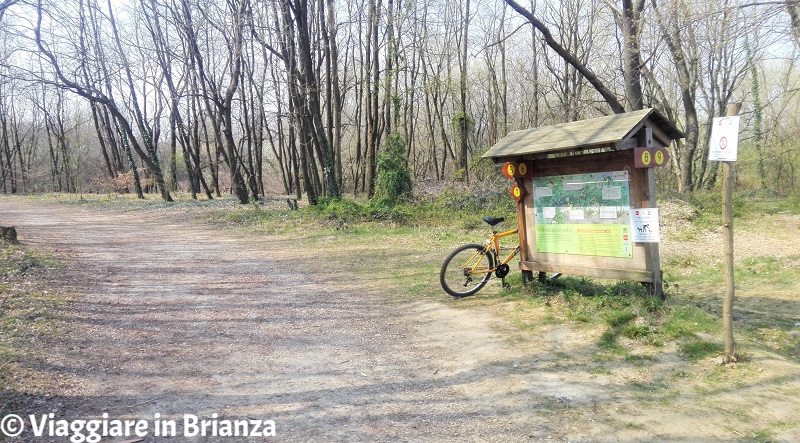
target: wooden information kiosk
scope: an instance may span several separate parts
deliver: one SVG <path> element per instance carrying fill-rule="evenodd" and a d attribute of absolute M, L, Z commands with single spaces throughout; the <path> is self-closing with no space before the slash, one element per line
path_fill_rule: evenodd
<path fill-rule="evenodd" d="M 666 146 L 685 136 L 655 109 L 638 111 L 510 133 L 482 156 L 503 164 L 503 174 L 516 180 L 510 191 L 519 204 L 517 210 L 521 252 L 520 267 L 528 280 L 537 272 L 541 278 L 547 273 L 560 273 L 645 282 L 653 295 L 663 297 L 663 292 L 658 245 L 658 225 L 654 168 L 667 165 L 670 159 Z"/>

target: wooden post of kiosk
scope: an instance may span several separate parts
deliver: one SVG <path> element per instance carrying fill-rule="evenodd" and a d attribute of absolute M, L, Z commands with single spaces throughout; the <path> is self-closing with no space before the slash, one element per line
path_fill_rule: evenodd
<path fill-rule="evenodd" d="M 655 270 L 653 277 L 653 282 L 644 284 L 648 287 L 650 294 L 658 297 L 663 300 L 664 299 L 663 286 L 663 278 L 660 266 L 659 243 L 648 243 L 646 246 L 646 259 L 649 263 L 649 268 Z M 650 167 L 646 169 L 647 191 L 645 195 L 646 202 L 643 202 L 642 207 L 657 208 L 657 203 L 655 189 L 656 189 L 655 168 Z M 654 147 L 653 137 L 651 128 L 646 128 L 640 136 L 640 145 L 644 147 L 650 148 Z"/>
<path fill-rule="evenodd" d="M 502 172 L 505 177 L 515 179 L 515 182 L 510 191 L 512 197 L 515 199 L 517 208 L 517 220 L 519 244 L 523 245 L 527 243 L 527 230 L 521 227 L 526 226 L 526 218 L 524 209 L 526 199 L 533 198 L 525 188 L 525 178 L 530 177 L 528 163 L 521 161 L 508 161 L 503 166 Z M 528 282 L 532 281 L 533 275 L 531 271 L 522 270 L 523 281 Z M 520 261 L 528 261 L 528 252 L 526 248 L 521 248 L 520 253 Z"/>

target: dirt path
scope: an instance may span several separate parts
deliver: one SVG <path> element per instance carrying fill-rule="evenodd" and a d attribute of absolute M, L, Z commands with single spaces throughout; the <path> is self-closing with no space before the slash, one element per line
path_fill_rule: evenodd
<path fill-rule="evenodd" d="M 520 441 L 548 436 L 547 424 L 515 403 L 509 410 L 498 396 L 470 392 L 469 384 L 491 383 L 492 344 L 497 344 L 487 319 L 461 319 L 462 314 L 433 303 L 392 304 L 374 290 L 341 292 L 325 284 L 325 275 L 311 258 L 299 262 L 288 258 L 296 255 L 288 243 L 222 232 L 172 218 L 103 213 L 68 207 L 34 205 L 17 201 L 0 200 L 3 222 L 17 225 L 22 241 L 31 247 L 57 251 L 70 257 L 73 290 L 84 295 L 63 314 L 73 329 L 61 344 L 50 352 L 51 371 L 67 374 L 72 381 L 48 407 L 55 408 L 56 418 L 92 418 L 108 412 L 110 418 L 147 419 L 153 432 L 155 414 L 178 421 L 178 436 L 185 435 L 179 426 L 187 413 L 209 420 L 215 412 L 221 418 L 274 420 L 277 434 L 271 441 Z M 443 340 L 447 347 L 465 344 L 456 355 L 441 347 Z M 192 439 L 184 441 L 238 441 L 221 437 Z M 431 330 L 443 333 L 440 337 L 427 336 Z M 457 334 L 456 343 L 445 343 Z M 160 441 L 150 435 L 144 441 Z M 462 321 L 472 325 L 466 332 Z"/>
<path fill-rule="evenodd" d="M 45 369 L 61 381 L 52 396 L 32 399 L 33 412 L 54 412 L 54 419 L 97 418 L 144 420 L 150 425 L 144 441 L 195 442 L 273 441 L 284 442 L 521 442 L 525 441 L 628 442 L 760 441 L 758 431 L 768 428 L 771 442 L 792 442 L 800 431 L 800 373 L 796 364 L 757 353 L 742 371 L 722 372 L 712 363 L 687 364 L 671 346 L 647 353 L 641 361 L 595 361 L 600 330 L 560 324 L 536 324 L 528 330 L 516 329 L 490 312 L 506 309 L 499 299 L 491 309 L 458 309 L 439 302 L 390 298 L 368 272 L 332 276 L 324 261 L 284 240 L 209 228 L 176 213 L 109 213 L 0 198 L 0 223 L 16 225 L 22 241 L 30 247 L 55 251 L 70 258 L 70 290 L 79 296 L 62 312 L 70 333 L 48 345 Z M 274 420 L 276 436 L 265 439 L 234 437 L 187 437 L 182 424 L 188 415 L 211 421 L 215 413 L 218 420 Z M 177 422 L 176 438 L 154 437 L 155 415 Z M 65 442 L 69 439 L 28 439 L 21 440 Z M 724 387 L 738 382 L 736 390 Z"/>

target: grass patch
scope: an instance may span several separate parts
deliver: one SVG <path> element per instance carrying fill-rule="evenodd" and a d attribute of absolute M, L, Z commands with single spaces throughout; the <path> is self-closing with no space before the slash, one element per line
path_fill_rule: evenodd
<path fill-rule="evenodd" d="M 754 431 L 752 436 L 752 440 L 761 443 L 767 443 L 773 441 L 776 433 L 786 431 L 795 428 L 800 425 L 800 421 L 780 421 L 772 423 L 771 425 L 762 429 Z"/>
<path fill-rule="evenodd" d="M 57 312 L 64 302 L 64 297 L 57 292 L 50 280 L 55 269 L 62 266 L 57 259 L 49 255 L 15 246 L 5 246 L 0 249 L 0 408 L 27 380 L 39 378 L 29 376 L 37 372 L 37 346 L 33 343 L 40 341 L 42 336 L 58 335 Z M 23 389 L 27 392 L 35 391 L 36 387 L 25 385 Z"/>
<path fill-rule="evenodd" d="M 693 305 L 683 305 L 681 306 L 673 306 L 669 309 L 669 313 L 663 317 L 663 323 L 660 329 L 661 334 L 670 339 L 687 338 L 691 338 L 695 337 L 697 333 L 712 333 L 718 331 L 721 326 L 720 320 L 716 317 L 704 311 L 697 306 Z"/>
<path fill-rule="evenodd" d="M 629 384 L 634 390 L 649 393 L 666 390 L 668 386 L 665 383 L 658 381 L 645 382 L 641 381 L 634 381 Z"/>
<path fill-rule="evenodd" d="M 721 224 L 722 204 L 722 194 L 718 192 L 711 192 L 697 191 L 688 196 L 686 200 L 694 209 L 693 213 L 690 219 L 694 226 L 704 228 L 716 227 Z M 758 209 L 754 202 L 754 200 L 740 193 L 735 193 L 733 199 L 733 205 L 732 209 L 734 218 L 743 218 L 751 214 Z"/>
<path fill-rule="evenodd" d="M 6 284 L 18 276 L 37 270 L 43 270 L 49 267 L 57 266 L 58 262 L 51 256 L 34 251 L 25 250 L 14 246 L 6 246 L 0 243 L 0 280 Z"/>
<path fill-rule="evenodd" d="M 474 242 L 486 236 L 489 230 L 476 214 L 501 215 L 514 219 L 513 206 L 501 207 L 489 205 L 490 197 L 447 190 L 436 196 L 396 205 L 377 204 L 352 199 L 322 200 L 317 206 L 301 208 L 297 211 L 274 211 L 244 206 L 212 212 L 212 217 L 219 221 L 261 231 L 297 233 L 301 229 L 315 232 L 317 236 L 332 236 L 331 245 L 353 257 L 373 257 L 369 260 L 372 272 L 380 272 L 417 294 L 430 294 L 433 298 L 442 296 L 435 278 L 441 260 L 451 248 L 465 242 Z M 662 347 L 665 341 L 694 339 L 698 333 L 711 333 L 719 328 L 716 318 L 693 305 L 666 304 L 648 294 L 647 290 L 638 282 L 612 281 L 566 276 L 554 281 L 523 283 L 519 273 L 513 271 L 507 279 L 513 289 L 496 291 L 494 296 L 488 296 L 486 288 L 478 297 L 460 301 L 461 306 L 480 306 L 498 298 L 519 304 L 511 315 L 511 324 L 521 331 L 533 331 L 540 326 L 570 322 L 607 328 L 597 343 L 598 347 L 615 358 L 624 359 L 632 353 L 620 339 L 655 347 Z M 394 243 L 408 243 L 408 255 L 416 258 L 411 261 L 396 256 L 386 257 L 381 250 L 388 237 Z M 313 242 L 305 235 L 299 242 L 310 247 Z M 382 238 L 378 245 L 374 243 L 376 238 Z"/>
<path fill-rule="evenodd" d="M 766 256 L 760 257 L 749 257 L 744 259 L 736 268 L 736 280 L 742 284 L 751 285 L 760 285 L 767 284 L 785 287 L 795 285 L 800 279 L 800 255 L 794 255 L 783 257 Z"/>
<path fill-rule="evenodd" d="M 600 365 L 589 370 L 590 374 L 601 375 L 614 375 L 613 371 L 604 366 Z"/>
<path fill-rule="evenodd" d="M 718 351 L 719 347 L 707 344 L 698 337 L 708 334 L 720 334 L 721 322 L 716 314 L 709 312 L 699 305 L 680 297 L 671 297 L 665 302 L 649 295 L 643 285 L 633 282 L 606 281 L 579 277 L 563 277 L 557 280 L 545 283 L 534 282 L 520 292 L 538 303 L 528 303 L 528 309 L 544 310 L 548 317 L 562 323 L 569 322 L 604 328 L 595 345 L 602 351 L 604 361 L 611 359 L 621 359 L 632 363 L 642 360 L 637 347 L 643 345 L 647 347 L 660 348 L 667 342 L 678 342 L 681 355 L 690 361 L 695 361 Z"/>
<path fill-rule="evenodd" d="M 775 202 L 772 206 L 777 208 L 778 211 L 782 212 L 796 215 L 800 214 L 800 193 L 795 193 L 795 194 L 786 199 L 782 199 Z"/>
<path fill-rule="evenodd" d="M 603 313 L 602 316 L 606 324 L 607 324 L 612 328 L 621 328 L 627 326 L 636 316 L 632 311 L 628 310 L 611 310 Z"/>
<path fill-rule="evenodd" d="M 641 339 L 646 337 L 650 335 L 653 331 L 649 326 L 645 325 L 624 325 L 622 328 L 621 334 L 626 337 L 632 339 Z"/>
<path fill-rule="evenodd" d="M 617 343 L 617 334 L 615 334 L 613 330 L 606 330 L 601 336 L 597 344 L 601 349 L 604 349 L 616 354 L 624 354 L 624 348 Z"/>
<path fill-rule="evenodd" d="M 580 277 L 562 277 L 557 280 L 544 283 L 535 281 L 521 291 L 532 300 L 546 300 L 542 309 L 546 309 L 548 317 L 557 318 L 561 322 L 567 321 L 605 328 L 596 343 L 597 347 L 607 353 L 605 360 L 610 356 L 624 359 L 631 356 L 631 351 L 619 340 L 623 337 L 645 345 L 657 347 L 663 346 L 663 341 L 658 338 L 658 324 L 670 313 L 670 306 L 663 303 L 660 299 L 650 296 L 644 286 L 636 282 L 604 281 Z"/>
<path fill-rule="evenodd" d="M 722 344 L 704 340 L 693 340 L 679 344 L 679 352 L 686 358 L 691 361 L 698 361 L 710 357 L 719 355 L 724 351 L 724 347 Z"/>

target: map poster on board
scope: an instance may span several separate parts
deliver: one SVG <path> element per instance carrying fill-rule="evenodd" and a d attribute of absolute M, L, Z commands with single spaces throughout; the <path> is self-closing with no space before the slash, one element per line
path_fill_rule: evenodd
<path fill-rule="evenodd" d="M 536 226 L 535 230 L 537 251 L 544 253 L 557 253 L 596 256 L 628 258 L 632 258 L 633 242 L 631 231 L 629 171 L 608 172 L 534 178 L 534 202 Z"/>

